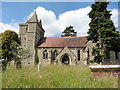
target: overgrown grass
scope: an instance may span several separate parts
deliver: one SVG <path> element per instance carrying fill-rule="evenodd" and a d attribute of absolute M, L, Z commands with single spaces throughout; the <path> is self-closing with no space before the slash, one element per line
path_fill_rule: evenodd
<path fill-rule="evenodd" d="M 96 77 L 98 78 L 92 77 L 90 70 L 87 66 L 74 66 L 52 65 L 48 65 L 50 66 L 45 66 L 41 67 L 40 71 L 37 70 L 37 67 L 22 67 L 22 69 L 18 70 L 14 68 L 16 67 L 10 66 L 9 66 L 5 73 L 3 73 L 2 83 L 2 87 L 5 88 L 117 88 L 118 84 L 117 81 L 117 77 L 110 76 L 106 77 Z"/>

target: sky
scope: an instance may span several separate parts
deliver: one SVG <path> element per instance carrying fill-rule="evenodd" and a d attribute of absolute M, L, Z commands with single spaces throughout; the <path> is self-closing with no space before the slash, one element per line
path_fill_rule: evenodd
<path fill-rule="evenodd" d="M 12 30 L 18 33 L 19 33 L 19 24 L 22 23 L 26 22 L 31 17 L 35 10 L 37 13 L 37 14 L 39 21 L 40 19 L 42 20 L 42 24 L 45 31 L 45 36 L 49 37 L 54 36 L 61 36 L 63 30 L 67 27 L 71 25 L 75 30 L 76 31 L 78 36 L 86 36 L 89 28 L 89 24 L 90 20 L 89 16 L 87 14 L 91 11 L 91 7 L 90 6 L 95 2 L 3 2 L 2 5 L 2 21 L 0 22 L 0 26 L 1 28 L 0 33 L 5 31 L 6 30 Z M 112 19 L 116 27 L 118 27 L 118 3 L 116 2 L 112 2 L 108 5 L 108 9 L 111 10 L 112 15 L 111 19 Z"/>

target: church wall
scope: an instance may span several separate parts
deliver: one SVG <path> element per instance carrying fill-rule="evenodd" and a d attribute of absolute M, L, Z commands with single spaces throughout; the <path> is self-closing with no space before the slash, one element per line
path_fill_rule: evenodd
<path fill-rule="evenodd" d="M 35 46 L 36 34 L 36 25 L 38 24 L 34 23 L 28 23 L 28 29 L 26 35 L 26 46 L 29 50 L 31 54 L 31 57 L 26 60 L 27 63 L 31 65 L 34 65 L 34 62 L 36 54 L 35 52 L 36 52 Z"/>
<path fill-rule="evenodd" d="M 86 44 L 85 50 L 83 51 L 87 54 L 85 55 L 87 59 L 87 63 L 90 64 L 90 60 L 93 60 L 94 58 L 94 56 L 92 54 L 92 49 L 96 44 L 97 43 L 92 43 L 92 41 L 88 41 Z"/>
<path fill-rule="evenodd" d="M 35 33 L 33 32 L 28 32 L 27 35 L 26 42 L 27 50 L 28 48 L 31 54 L 31 57 L 27 59 L 27 63 L 33 65 L 34 65 L 35 55 L 36 50 L 35 49 L 35 38 L 34 40 L 35 36 Z"/>
<path fill-rule="evenodd" d="M 27 45 L 26 43 L 27 48 L 34 49 L 35 49 L 34 43 L 35 41 L 33 38 L 35 37 L 35 33 L 27 33 Z"/>
<path fill-rule="evenodd" d="M 86 54 L 83 49 L 84 48 L 70 48 L 71 51 L 75 54 L 77 62 L 78 65 L 85 64 L 86 64 L 86 58 L 87 58 Z M 80 60 L 78 60 L 78 50 L 80 50 Z"/>
<path fill-rule="evenodd" d="M 83 49 L 81 50 L 80 51 L 80 55 L 81 53 L 80 57 L 81 55 L 80 60 L 83 60 L 79 63 L 82 64 L 86 64 L 87 58 L 86 51 L 85 53 Z"/>
<path fill-rule="evenodd" d="M 51 51 L 57 50 L 59 54 L 59 52 L 64 48 L 37 48 L 38 53 L 37 53 L 39 60 L 42 65 L 47 65 L 51 64 Z M 43 51 L 46 50 L 47 50 L 48 55 L 48 59 L 43 59 Z"/>
<path fill-rule="evenodd" d="M 76 60 L 78 65 L 84 64 L 84 60 L 87 60 L 85 58 L 85 54 L 83 50 L 83 48 L 71 48 L 71 51 L 74 52 L 75 56 L 76 56 Z M 78 60 L 78 49 L 80 52 L 80 60 Z"/>
<path fill-rule="evenodd" d="M 35 32 L 36 32 L 36 27 L 37 23 L 28 23 L 28 32 L 32 32 L 30 33 Z"/>
<path fill-rule="evenodd" d="M 27 26 L 28 28 L 27 24 L 23 25 L 25 24 L 21 25 L 20 26 L 19 34 L 22 35 L 27 33 Z"/>
<path fill-rule="evenodd" d="M 43 65 L 46 65 L 51 64 L 52 60 L 51 62 L 51 51 L 57 50 L 58 51 L 58 55 L 64 48 L 37 48 L 38 53 L 37 54 L 39 59 Z M 83 53 L 83 48 L 74 48 L 69 48 L 72 53 L 76 56 L 75 60 L 72 61 L 71 64 L 72 65 L 76 64 L 75 63 L 76 61 L 78 65 L 81 64 L 86 64 L 84 62 L 86 59 L 85 55 L 87 54 L 84 52 Z M 46 50 L 47 50 L 48 54 L 48 59 L 43 59 L 43 51 Z M 78 49 L 80 50 L 80 61 L 78 61 L 77 52 Z M 72 58 L 73 58 L 73 57 L 72 56 Z M 59 62 L 59 64 L 60 64 L 60 63 Z"/>
<path fill-rule="evenodd" d="M 25 35 L 20 35 L 21 42 L 23 46 L 26 46 L 26 35 L 24 34 Z"/>

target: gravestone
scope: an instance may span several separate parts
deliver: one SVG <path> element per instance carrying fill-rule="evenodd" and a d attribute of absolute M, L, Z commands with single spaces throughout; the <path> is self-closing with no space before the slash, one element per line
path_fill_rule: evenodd
<path fill-rule="evenodd" d="M 120 52 L 118 52 L 118 58 L 120 61 Z"/>
<path fill-rule="evenodd" d="M 110 59 L 111 61 L 115 60 L 115 52 L 114 51 L 110 51 Z"/>

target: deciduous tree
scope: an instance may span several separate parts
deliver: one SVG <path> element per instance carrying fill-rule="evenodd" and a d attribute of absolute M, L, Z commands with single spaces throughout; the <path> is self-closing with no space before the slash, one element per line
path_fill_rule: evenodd
<path fill-rule="evenodd" d="M 13 58 L 14 57 L 13 52 L 16 50 L 10 47 L 11 46 L 11 42 L 12 44 L 13 42 L 18 44 L 19 46 L 20 44 L 20 39 L 18 38 L 18 34 L 15 32 L 10 30 L 6 30 L 2 35 L 2 58 L 7 59 L 5 60 L 11 61 Z M 15 46 L 14 48 L 16 48 Z"/>
<path fill-rule="evenodd" d="M 68 36 L 76 36 L 77 31 L 76 33 L 72 26 L 68 26 L 70 27 L 66 27 L 66 28 L 62 33 L 64 34 L 60 36 L 63 36 L 61 37 Z"/>

